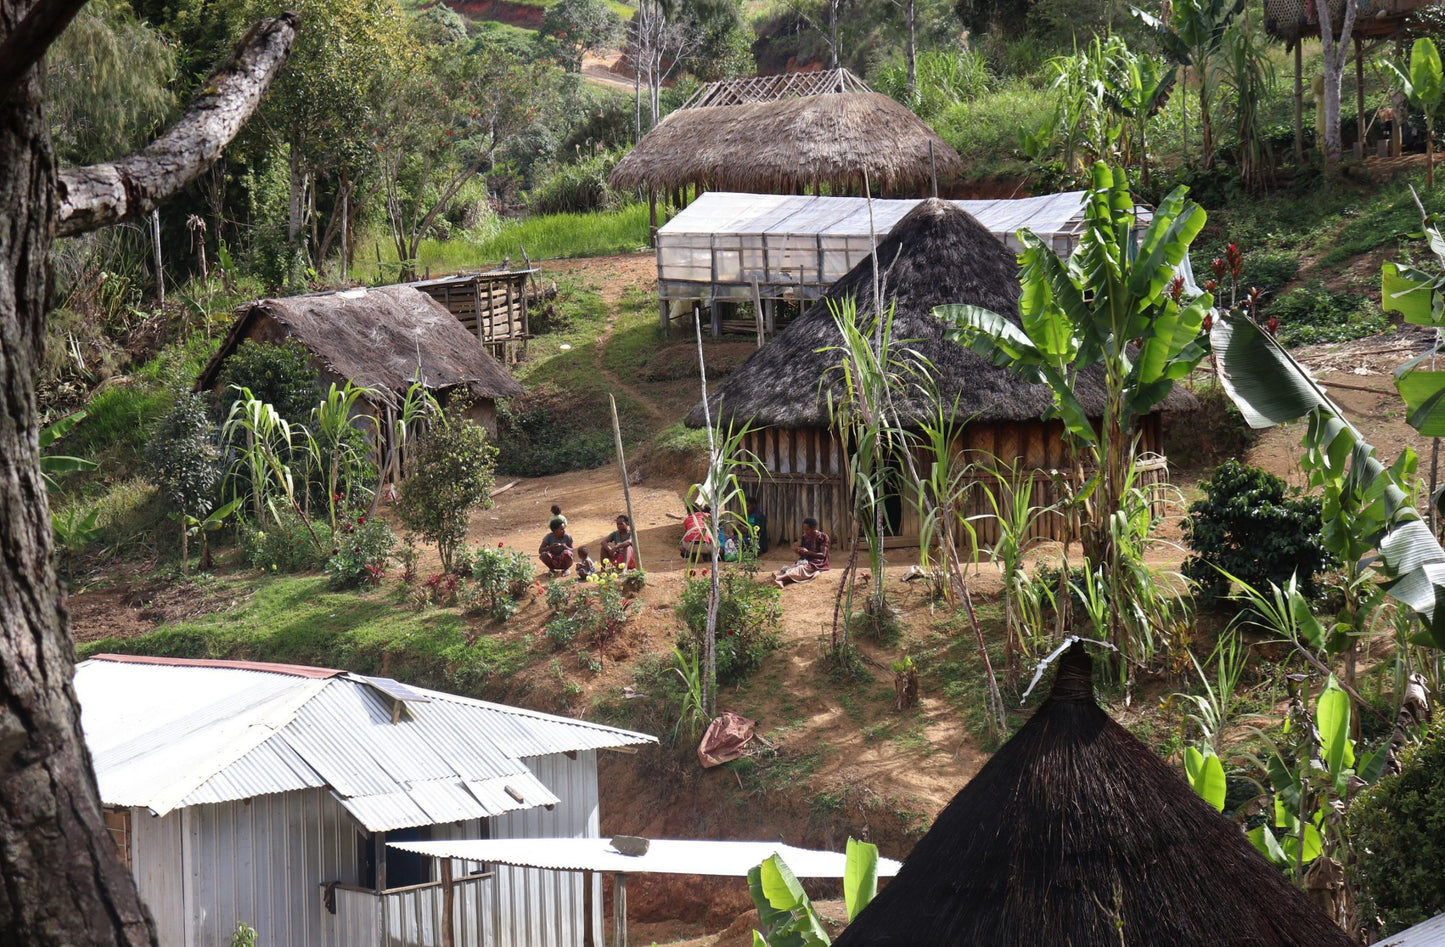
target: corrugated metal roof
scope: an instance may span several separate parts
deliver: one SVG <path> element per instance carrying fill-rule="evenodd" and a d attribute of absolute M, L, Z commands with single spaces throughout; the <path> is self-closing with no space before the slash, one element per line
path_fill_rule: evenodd
<path fill-rule="evenodd" d="M 1412 927 L 1385 938 L 1378 942 L 1377 947 L 1438 947 L 1445 944 L 1445 912 Z"/>
<path fill-rule="evenodd" d="M 230 801 L 324 785 L 371 831 L 486 817 L 517 809 L 556 804 L 557 798 L 532 775 L 522 758 L 656 742 L 648 735 L 435 692 L 353 674 L 303 675 L 285 666 L 92 660 L 78 664 L 75 683 L 82 707 L 82 724 L 95 764 L 105 804 L 148 807 L 160 814 L 182 806 Z"/>
<path fill-rule="evenodd" d="M 653 873 L 741 877 L 772 855 L 779 854 L 797 877 L 843 878 L 846 858 L 843 853 L 804 849 L 777 842 L 689 840 L 651 840 L 646 855 L 628 856 L 615 851 L 607 838 L 530 838 L 526 839 L 470 839 L 388 843 L 391 847 L 432 857 L 545 869 L 576 871 L 587 870 L 621 873 Z M 878 877 L 893 877 L 901 867 L 901 861 L 879 856 Z"/>

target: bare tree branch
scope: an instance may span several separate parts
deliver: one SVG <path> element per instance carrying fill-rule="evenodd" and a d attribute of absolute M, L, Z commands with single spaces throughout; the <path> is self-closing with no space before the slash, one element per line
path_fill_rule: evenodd
<path fill-rule="evenodd" d="M 285 62 L 295 36 L 297 15 L 289 12 L 256 23 L 241 40 L 231 58 L 213 75 L 178 122 L 148 147 L 112 162 L 61 170 L 58 175 L 55 235 L 69 236 L 94 230 L 145 214 L 194 180 L 227 146 L 255 110 L 265 90 Z"/>
<path fill-rule="evenodd" d="M 28 70 L 41 61 L 49 48 L 61 34 L 84 5 L 87 0 L 57 0 L 36 3 L 0 47 L 0 100 L 7 100 Z"/>

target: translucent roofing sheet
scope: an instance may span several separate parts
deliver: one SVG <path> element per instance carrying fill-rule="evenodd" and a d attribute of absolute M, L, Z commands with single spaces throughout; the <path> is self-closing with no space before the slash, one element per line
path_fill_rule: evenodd
<path fill-rule="evenodd" d="M 1442 913 L 1413 927 L 1389 936 L 1378 942 L 1378 947 L 1438 947 L 1445 942 L 1445 913 Z"/>
<path fill-rule="evenodd" d="M 454 840 L 388 843 L 391 847 L 432 857 L 558 870 L 588 870 L 618 873 L 652 873 L 742 877 L 771 855 L 779 854 L 797 877 L 843 878 L 846 859 L 843 853 L 798 848 L 777 842 L 690 840 L 651 840 L 646 854 L 638 856 L 623 855 L 614 849 L 607 838 L 532 838 L 528 839 Z M 878 876 L 893 877 L 901 867 L 901 861 L 879 857 Z"/>
<path fill-rule="evenodd" d="M 319 678 L 252 668 L 93 659 L 78 665 L 75 679 L 87 744 L 94 758 L 104 803 L 148 808 L 161 814 L 180 806 L 238 800 L 278 792 L 326 786 L 372 830 L 431 823 L 438 812 L 446 822 L 555 803 L 557 798 L 532 775 L 522 758 L 655 742 L 647 735 L 386 682 L 384 690 L 371 679 L 349 674 Z"/>
<path fill-rule="evenodd" d="M 761 234 L 782 233 L 830 236 L 869 236 L 869 203 L 865 198 L 764 195 L 708 191 L 659 229 L 659 238 L 696 234 Z M 1080 228 L 1084 192 L 1078 191 L 1024 198 L 951 201 L 971 214 L 994 234 L 1011 234 L 1026 225 L 1040 234 L 1071 233 Z M 877 200 L 872 201 L 873 231 L 881 238 L 920 201 L 916 200 Z"/>

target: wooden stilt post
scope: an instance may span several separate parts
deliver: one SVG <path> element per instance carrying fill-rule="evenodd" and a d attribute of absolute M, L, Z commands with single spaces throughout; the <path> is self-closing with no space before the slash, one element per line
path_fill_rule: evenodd
<path fill-rule="evenodd" d="M 441 880 L 442 906 L 441 941 L 442 947 L 455 947 L 454 916 L 454 891 L 452 865 L 452 859 L 443 857 L 439 859 Z"/>
<path fill-rule="evenodd" d="M 593 882 L 593 872 L 587 869 L 583 874 L 583 913 L 584 924 L 583 947 L 596 947 L 596 943 L 593 925 L 594 901 Z"/>
<path fill-rule="evenodd" d="M 1365 112 L 1364 73 L 1362 55 L 1362 44 L 1361 37 L 1357 35 L 1354 37 L 1357 92 L 1357 138 L 1360 158 L 1364 161 L 1369 157 L 1366 145 L 1367 126 Z"/>
<path fill-rule="evenodd" d="M 1295 156 L 1297 165 L 1303 165 L 1304 159 L 1303 130 L 1303 91 L 1302 68 L 1302 43 L 1301 39 L 1296 39 L 1294 49 L 1294 84 Z"/>
<path fill-rule="evenodd" d="M 643 569 L 638 538 L 638 525 L 634 516 L 630 496 L 630 489 L 618 414 L 614 395 L 608 394 L 614 431 L 614 437 L 628 518 L 631 525 L 632 547 L 637 569 Z"/>
<path fill-rule="evenodd" d="M 615 881 L 614 898 L 614 947 L 628 947 L 627 916 L 626 874 L 618 871 L 614 876 Z"/>

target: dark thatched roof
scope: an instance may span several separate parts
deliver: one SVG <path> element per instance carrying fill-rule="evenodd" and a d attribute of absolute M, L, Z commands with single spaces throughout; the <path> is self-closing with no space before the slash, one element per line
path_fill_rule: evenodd
<path fill-rule="evenodd" d="M 678 109 L 669 115 L 639 141 L 633 150 L 616 165 L 609 179 L 613 187 L 626 190 L 646 185 L 660 189 L 697 185 L 710 189 L 762 193 L 795 193 L 825 182 L 836 190 L 851 188 L 862 193 L 865 170 L 872 194 L 926 194 L 934 174 L 941 180 L 962 172 L 959 155 L 911 111 L 887 96 L 867 91 L 822 94 L 736 105 Z"/>
<path fill-rule="evenodd" d="M 313 354 L 325 372 L 377 391 L 384 398 L 407 389 L 418 373 L 428 389 L 444 390 L 462 386 L 477 398 L 503 398 L 523 394 L 522 387 L 482 346 L 454 315 L 428 295 L 409 286 L 399 285 L 255 301 L 242 306 L 226 339 L 197 382 L 198 390 L 212 388 L 221 364 L 251 333 L 257 322 L 269 316 L 286 337 L 294 338 Z"/>
<path fill-rule="evenodd" d="M 1018 323 L 1019 274 L 1015 255 L 968 213 L 947 202 L 931 198 L 919 203 L 879 244 L 877 253 L 885 304 L 894 304 L 892 332 L 895 354 L 912 351 L 929 361 L 935 386 L 946 404 L 957 404 L 957 415 L 985 421 L 1025 421 L 1039 418 L 1052 403 L 1048 387 L 1025 382 L 1009 368 L 996 367 L 946 337 L 944 325 L 931 313 L 935 306 L 962 302 L 986 307 Z M 873 326 L 873 267 L 866 259 L 830 288 L 827 294 L 733 372 L 711 398 L 714 419 L 785 428 L 826 427 L 829 423 L 826 395 L 819 387 L 820 379 L 838 379 L 840 334 L 828 303 L 855 298 L 861 325 Z M 1091 416 L 1103 413 L 1101 373 L 1085 371 L 1075 393 Z M 912 386 L 913 396 L 899 405 L 904 421 L 932 417 L 932 405 Z M 1164 407 L 1192 406 L 1193 397 L 1177 388 Z M 689 426 L 705 425 L 700 403 L 685 419 Z M 835 398 L 841 381 L 834 382 Z"/>
<path fill-rule="evenodd" d="M 1345 947 L 1354 942 L 1254 850 L 1238 828 L 1195 795 L 1179 774 L 1113 720 L 1092 700 L 1092 660 L 1078 643 L 1061 660 L 1051 696 L 946 807 L 894 878 L 834 942 L 835 947 L 1034 947 L 1039 944 L 1084 947 Z"/>

